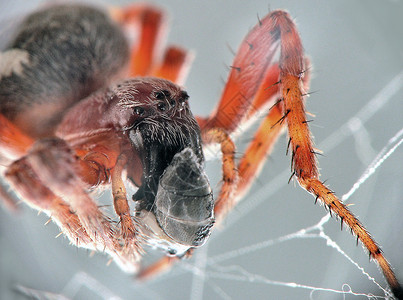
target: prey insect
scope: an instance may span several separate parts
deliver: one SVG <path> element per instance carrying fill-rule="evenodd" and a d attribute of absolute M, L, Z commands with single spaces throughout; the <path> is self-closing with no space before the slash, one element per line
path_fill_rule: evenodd
<path fill-rule="evenodd" d="M 60 5 L 49 7 L 30 15 L 22 24 L 14 39 L 3 52 L 0 74 L 0 157 L 4 178 L 21 199 L 34 208 L 49 214 L 74 245 L 108 253 L 127 272 L 137 272 L 144 278 L 153 275 L 170 266 L 181 257 L 189 256 L 207 241 L 214 224 L 222 221 L 247 192 L 280 134 L 287 129 L 292 163 L 292 177 L 345 223 L 369 251 L 371 257 L 378 263 L 395 295 L 401 295 L 401 288 L 390 266 L 377 245 L 361 223 L 319 178 L 315 152 L 305 114 L 304 97 L 309 87 L 309 60 L 304 56 L 302 44 L 294 23 L 287 12 L 276 10 L 263 17 L 245 38 L 238 51 L 221 98 L 215 110 L 207 117 L 194 117 L 190 109 L 188 93 L 181 88 L 191 59 L 187 50 L 173 46 L 166 48 L 163 57 L 158 57 L 161 33 L 164 28 L 164 14 L 157 8 L 146 5 L 135 5 L 105 13 L 94 8 L 80 5 Z M 215 198 L 204 170 L 204 148 L 217 143 L 222 153 L 222 186 Z M 245 153 L 239 160 L 235 159 L 235 146 L 233 139 L 240 127 L 258 120 L 257 115 L 263 111 L 267 113 Z M 106 185 L 111 187 L 117 222 L 104 214 L 89 193 Z M 165 251 L 167 257 L 144 269 L 140 265 L 144 245 L 152 245 Z M 16 206 L 12 198 L 3 188 L 2 197 L 10 207 Z M 127 195 L 125 184 L 133 184 L 138 190 L 132 195 Z"/>

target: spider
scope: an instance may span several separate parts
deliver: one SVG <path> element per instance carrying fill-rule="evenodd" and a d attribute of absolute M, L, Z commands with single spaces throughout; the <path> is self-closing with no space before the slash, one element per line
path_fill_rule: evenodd
<path fill-rule="evenodd" d="M 304 56 L 301 42 L 295 25 L 288 13 L 276 10 L 263 17 L 244 39 L 235 58 L 222 96 L 214 112 L 209 117 L 193 117 L 189 107 L 188 95 L 181 87 L 192 57 L 186 50 L 173 46 L 166 48 L 162 60 L 158 57 L 164 14 L 157 8 L 143 4 L 110 11 L 109 15 L 90 7 L 80 5 L 52 6 L 30 15 L 21 26 L 15 38 L 3 54 L 0 75 L 0 157 L 6 181 L 23 201 L 34 208 L 49 214 L 74 245 L 108 253 L 127 272 L 138 272 L 141 278 L 149 277 L 169 267 L 181 257 L 189 256 L 208 239 L 214 223 L 220 223 L 247 192 L 280 134 L 288 129 L 289 139 L 288 147 L 292 158 L 292 177 L 305 189 L 322 202 L 348 226 L 378 263 L 395 295 L 401 297 L 401 288 L 389 264 L 376 244 L 364 227 L 319 179 L 314 148 L 305 114 L 304 103 L 309 87 L 309 60 Z M 222 153 L 222 188 L 214 200 L 209 182 L 203 168 L 204 160 L 203 148 L 218 144 Z M 235 160 L 235 145 L 233 141 L 240 128 L 255 122 L 260 111 L 268 112 L 240 161 Z M 92 198 L 90 191 L 111 185 L 114 209 L 119 219 L 118 224 L 107 217 Z M 165 250 L 167 257 L 142 270 L 140 263 L 145 243 Z M 125 184 L 131 184 L 139 188 L 132 197 L 134 210 L 130 210 Z M 12 208 L 17 206 L 3 187 L 1 193 L 4 202 Z"/>

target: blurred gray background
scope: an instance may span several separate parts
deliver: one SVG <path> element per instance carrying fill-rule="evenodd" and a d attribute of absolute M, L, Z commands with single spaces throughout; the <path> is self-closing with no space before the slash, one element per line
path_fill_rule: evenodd
<path fill-rule="evenodd" d="M 119 269 L 115 264 L 107 265 L 108 258 L 99 254 L 91 256 L 88 251 L 72 247 L 64 237 L 54 238 L 59 232 L 55 224 L 43 225 L 48 219 L 24 205 L 19 216 L 0 209 L 0 299 L 27 299 L 14 291 L 17 285 L 61 295 L 73 299 L 352 299 L 367 299 L 362 295 L 343 294 L 317 289 L 352 290 L 356 293 L 383 296 L 382 291 L 351 262 L 320 238 L 295 238 L 280 242 L 277 239 L 317 224 L 326 213 L 321 205 L 314 205 L 314 198 L 293 183 L 288 184 L 290 160 L 285 154 L 287 137 L 283 136 L 251 191 L 231 215 L 221 230 L 217 229 L 207 244 L 191 259 L 175 266 L 173 270 L 152 281 L 139 283 Z M 340 197 L 351 188 L 378 153 L 403 126 L 403 5 L 401 1 L 276 1 L 272 0 L 246 1 L 175 1 L 152 1 L 165 8 L 171 16 L 169 42 L 179 44 L 195 51 L 196 57 L 185 86 L 191 97 L 191 107 L 196 115 L 206 115 L 212 110 L 218 99 L 232 59 L 230 48 L 236 49 L 245 35 L 257 22 L 257 15 L 262 17 L 270 10 L 281 8 L 287 9 L 296 20 L 307 54 L 311 57 L 313 66 L 311 91 L 315 91 L 308 100 L 308 111 L 316 115 L 310 126 L 318 148 L 325 152 L 319 157 L 321 176 Z M 403 151 L 402 145 L 377 169 L 375 173 L 349 200 L 352 210 L 372 234 L 395 269 L 398 278 L 403 282 Z M 340 231 L 340 223 L 333 218 L 325 224 L 324 231 L 346 254 L 380 284 L 385 287 L 385 282 L 375 263 L 369 262 L 367 254 L 347 230 Z M 0 40 L 5 41 L 8 26 L 38 5 L 37 1 L 1 1 L 0 6 L 1 21 Z M 239 250 L 233 258 L 230 252 L 263 242 L 261 249 L 243 254 Z M 207 167 L 214 184 L 219 180 L 216 172 L 220 162 L 212 162 Z M 367 105 L 375 98 L 383 102 L 381 106 Z M 290 287 L 283 284 L 293 282 L 302 287 Z M 114 1 L 110 4 L 126 4 L 130 1 Z M 241 145 L 249 140 L 247 136 L 239 140 Z"/>

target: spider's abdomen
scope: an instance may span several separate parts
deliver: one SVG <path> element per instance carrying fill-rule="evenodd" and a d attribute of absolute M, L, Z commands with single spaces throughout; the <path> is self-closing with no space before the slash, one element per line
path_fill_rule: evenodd
<path fill-rule="evenodd" d="M 0 68 L 0 112 L 32 136 L 45 136 L 51 134 L 54 128 L 61 119 L 65 110 L 98 89 L 109 84 L 120 75 L 128 60 L 128 44 L 119 26 L 112 21 L 102 12 L 94 8 L 78 5 L 63 5 L 50 7 L 32 14 L 22 23 L 15 38 L 1 55 L 3 60 L 0 65 L 6 66 Z M 24 123 L 24 119 L 30 119 L 29 126 Z"/>
<path fill-rule="evenodd" d="M 213 211 L 214 203 L 211 189 L 206 175 L 196 156 L 190 148 L 186 148 L 181 152 L 175 155 L 171 163 L 165 170 L 160 180 L 155 202 L 155 213 L 157 221 L 166 234 L 178 243 L 194 247 L 203 245 L 209 236 L 211 228 L 214 223 Z"/>

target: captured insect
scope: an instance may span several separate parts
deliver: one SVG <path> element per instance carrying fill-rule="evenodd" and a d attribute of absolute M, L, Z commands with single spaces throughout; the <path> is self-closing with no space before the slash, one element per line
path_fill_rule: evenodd
<path fill-rule="evenodd" d="M 154 54 L 158 47 L 163 13 L 150 5 L 135 5 L 106 14 L 92 7 L 79 5 L 49 7 L 28 16 L 3 54 L 0 86 L 1 158 L 5 180 L 23 201 L 36 209 L 48 213 L 75 246 L 106 252 L 127 272 L 139 272 L 139 277 L 148 277 L 168 267 L 180 258 L 190 256 L 194 250 L 206 242 L 215 223 L 220 223 L 248 190 L 272 147 L 285 128 L 290 136 L 288 147 L 292 160 L 292 177 L 318 200 L 322 202 L 350 228 L 378 263 L 394 293 L 400 296 L 401 288 L 388 262 L 364 227 L 319 179 L 314 149 L 304 109 L 304 98 L 309 87 L 309 60 L 305 57 L 297 30 L 290 16 L 285 11 L 273 11 L 259 21 L 246 37 L 238 52 L 218 106 L 209 117 L 194 117 L 189 107 L 189 94 L 181 88 L 191 60 L 187 50 L 174 46 L 166 48 L 163 59 L 158 60 Z M 220 192 L 214 196 L 204 169 L 204 148 L 217 143 L 222 153 L 222 184 Z M 239 160 L 235 160 L 235 145 L 232 139 L 238 128 L 257 120 L 258 112 L 268 111 L 245 153 Z M 89 193 L 97 188 L 111 186 L 115 213 L 119 221 L 115 222 L 103 213 Z M 166 251 L 167 257 L 147 268 L 139 268 L 144 245 L 152 245 Z M 137 186 L 137 191 L 132 195 L 127 194 L 125 184 Z M 2 198 L 13 207 L 13 200 L 3 189 Z"/>

